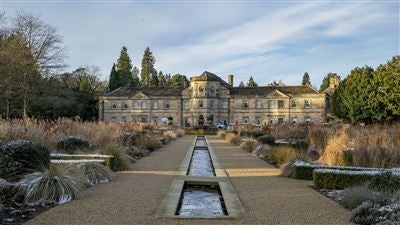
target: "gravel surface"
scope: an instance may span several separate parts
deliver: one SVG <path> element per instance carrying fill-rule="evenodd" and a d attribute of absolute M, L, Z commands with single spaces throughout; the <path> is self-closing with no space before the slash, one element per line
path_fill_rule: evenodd
<path fill-rule="evenodd" d="M 318 225 L 341 225 L 352 224 L 348 222 L 350 212 L 309 187 L 310 182 L 278 177 L 278 170 L 269 165 L 264 161 L 251 156 L 238 148 L 214 136 L 208 138 L 220 161 L 229 175 L 234 188 L 239 197 L 246 212 L 245 217 L 240 219 L 178 219 L 156 218 L 155 215 L 162 200 L 166 195 L 179 167 L 195 136 L 185 136 L 141 159 L 132 166 L 132 171 L 119 172 L 112 183 L 97 185 L 84 191 L 84 198 L 53 208 L 31 220 L 26 224 L 61 225 L 92 225 L 174 224 L 256 224 L 287 225 L 291 224 Z"/>

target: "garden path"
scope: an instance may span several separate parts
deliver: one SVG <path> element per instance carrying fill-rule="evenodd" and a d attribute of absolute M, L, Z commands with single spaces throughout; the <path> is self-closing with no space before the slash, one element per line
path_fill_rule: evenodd
<path fill-rule="evenodd" d="M 155 215 L 162 200 L 166 195 L 173 180 L 177 175 L 178 169 L 195 136 L 185 136 L 145 157 L 133 164 L 132 170 L 118 173 L 113 182 L 95 186 L 84 191 L 83 198 L 51 209 L 26 223 L 32 225 L 114 225 L 151 224 L 256 224 L 286 225 L 290 224 L 319 225 L 346 225 L 350 216 L 350 212 L 310 188 L 310 182 L 278 177 L 278 170 L 261 160 L 214 136 L 209 136 L 208 139 L 222 165 L 230 177 L 234 189 L 238 195 L 247 214 L 242 219 L 178 219 L 156 218 Z"/>

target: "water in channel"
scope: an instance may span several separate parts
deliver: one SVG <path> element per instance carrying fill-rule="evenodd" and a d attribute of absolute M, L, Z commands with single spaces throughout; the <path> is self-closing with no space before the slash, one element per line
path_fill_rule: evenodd
<path fill-rule="evenodd" d="M 176 214 L 183 216 L 220 216 L 227 215 L 227 213 L 223 199 L 219 189 L 217 186 L 191 185 L 193 186 L 185 186 L 181 197 L 178 209 Z"/>

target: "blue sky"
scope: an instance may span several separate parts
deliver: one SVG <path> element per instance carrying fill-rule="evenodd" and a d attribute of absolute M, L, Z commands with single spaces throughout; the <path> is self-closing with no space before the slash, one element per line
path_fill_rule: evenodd
<path fill-rule="evenodd" d="M 251 74 L 261 86 L 278 79 L 289 85 L 299 84 L 305 71 L 311 75 L 312 84 L 319 87 L 324 75 L 330 72 L 336 72 L 344 78 L 353 67 L 367 65 L 375 67 L 400 53 L 399 22 L 400 1 L 277 1 L 273 0 L 259 1 L 135 1 L 104 1 L 100 0 L 86 1 L 72 0 L 68 1 L 46 0 L 1 0 L 1 10 L 11 17 L 19 10 L 39 15 L 44 21 L 57 27 L 68 49 L 68 57 L 65 61 L 68 66 L 65 70 L 71 71 L 80 66 L 95 65 L 100 67 L 103 79 L 107 78 L 113 62 L 117 60 L 121 47 L 126 46 L 135 66 L 140 66 L 144 49 L 149 45 L 156 59 L 156 69 L 169 73 L 180 73 L 192 76 L 200 74 L 205 70 L 216 73 L 225 79 L 228 74 L 234 74 L 236 86 L 242 80 L 247 81 Z"/>

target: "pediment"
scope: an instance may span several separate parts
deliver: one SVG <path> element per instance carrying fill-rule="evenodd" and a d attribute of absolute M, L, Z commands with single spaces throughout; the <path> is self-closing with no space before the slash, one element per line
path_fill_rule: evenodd
<path fill-rule="evenodd" d="M 288 98 L 291 97 L 286 94 L 282 92 L 277 89 L 275 89 L 271 91 L 266 94 L 266 97 L 269 98 Z"/>
<path fill-rule="evenodd" d="M 132 99 L 150 99 L 147 95 L 140 91 L 138 91 L 135 95 L 130 98 Z"/>

